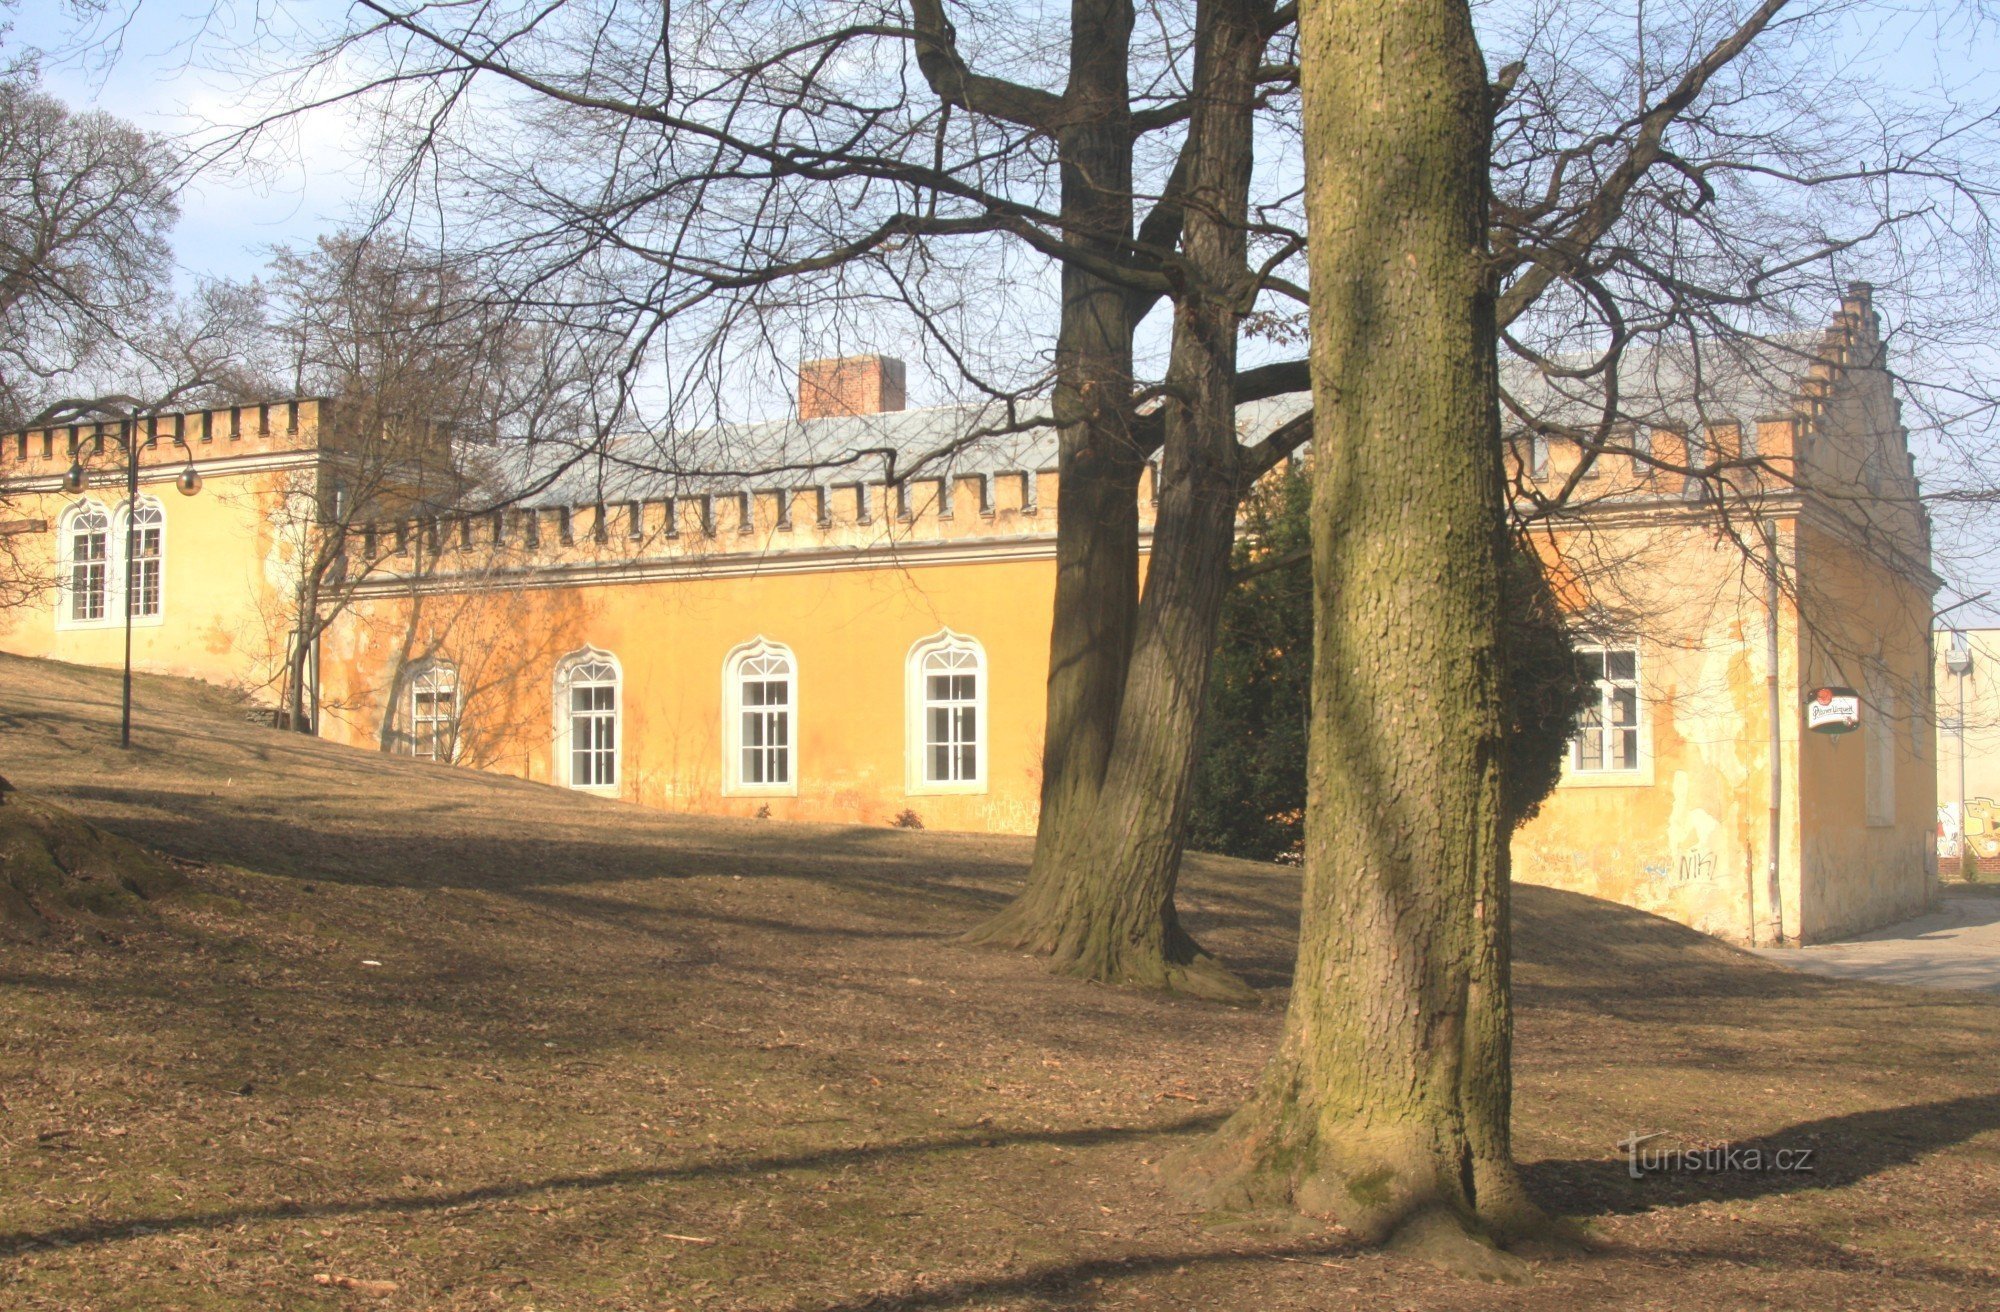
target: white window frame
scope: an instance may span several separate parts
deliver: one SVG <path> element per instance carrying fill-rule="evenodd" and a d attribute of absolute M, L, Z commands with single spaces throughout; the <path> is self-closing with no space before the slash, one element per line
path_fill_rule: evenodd
<path fill-rule="evenodd" d="M 456 763 L 460 756 L 463 741 L 461 727 L 462 705 L 456 667 L 450 661 L 435 659 L 422 664 L 408 682 L 410 754 L 415 758 Z M 448 754 L 422 750 L 425 739 L 423 725 L 440 723 L 448 726 Z M 451 699 L 449 717 L 439 717 L 436 713 L 436 697 L 441 692 L 449 692 Z M 432 700 L 431 714 L 419 714 L 418 697 L 428 693 Z"/>
<path fill-rule="evenodd" d="M 157 527 L 159 536 L 157 552 L 151 558 L 157 565 L 158 581 L 155 610 L 148 612 L 135 612 L 131 619 L 135 627 L 156 626 L 163 622 L 166 594 L 167 526 L 164 505 L 158 498 L 142 494 L 136 504 L 140 514 L 152 516 L 150 523 L 142 518 L 140 525 L 141 533 L 148 527 Z M 133 561 L 125 559 L 129 541 L 128 532 L 133 503 L 121 504 L 113 516 L 112 552 L 121 563 L 113 581 L 120 608 L 131 603 L 131 572 Z M 122 609 L 111 616 L 114 623 L 122 623 Z"/>
<path fill-rule="evenodd" d="M 92 499 L 81 499 L 66 508 L 58 521 L 58 582 L 55 627 L 60 630 L 104 628 L 122 620 L 117 609 L 119 596 L 115 583 L 120 553 L 113 546 L 115 516 L 102 503 Z M 104 548 L 102 557 L 93 563 L 101 566 L 100 615 L 89 618 L 78 618 L 75 614 L 77 591 L 74 582 L 74 571 L 77 564 L 74 543 L 78 520 L 89 514 L 95 514 L 103 524 Z"/>
<path fill-rule="evenodd" d="M 567 788 L 600 795 L 618 795 L 624 779 L 623 676 L 621 664 L 612 653 L 589 645 L 563 658 L 556 667 L 553 691 L 554 713 L 554 774 Z M 613 690 L 611 712 L 611 782 L 577 782 L 574 771 L 572 690 L 577 673 L 590 670 L 589 687 L 609 686 Z"/>
<path fill-rule="evenodd" d="M 1633 695 L 1632 724 L 1616 728 L 1630 731 L 1633 736 L 1632 765 L 1602 765 L 1605 755 L 1601 738 L 1598 756 L 1599 764 L 1586 766 L 1581 759 L 1582 727 L 1565 746 L 1564 776 L 1576 781 L 1593 780 L 1631 782 L 1649 774 L 1650 760 L 1648 721 L 1644 707 L 1645 658 L 1638 641 L 1579 644 L 1576 649 L 1580 655 L 1591 654 L 1606 657 L 1614 653 L 1630 653 L 1633 659 L 1633 673 L 1629 681 L 1600 677 L 1598 681 L 1599 732 L 1612 732 L 1609 716 L 1613 690 L 1628 685 Z"/>
<path fill-rule="evenodd" d="M 723 795 L 728 796 L 797 796 L 800 768 L 799 730 L 800 726 L 799 665 L 792 648 L 760 636 L 731 650 L 723 665 Z M 745 710 L 741 691 L 747 674 L 755 674 L 760 682 L 774 681 L 768 666 L 777 660 L 786 663 L 783 679 L 787 685 L 785 761 L 785 779 L 780 782 L 747 782 L 743 776 L 743 721 Z M 753 664 L 768 667 L 760 672 L 748 669 Z"/>
<path fill-rule="evenodd" d="M 987 793 L 991 747 L 988 708 L 989 669 L 984 649 L 978 641 L 947 628 L 912 645 L 906 663 L 906 793 L 913 796 Z M 968 668 L 974 678 L 973 717 L 974 774 L 970 778 L 940 779 L 931 778 L 930 712 L 933 706 L 928 694 L 928 664 L 937 657 L 962 661 L 970 657 Z"/>

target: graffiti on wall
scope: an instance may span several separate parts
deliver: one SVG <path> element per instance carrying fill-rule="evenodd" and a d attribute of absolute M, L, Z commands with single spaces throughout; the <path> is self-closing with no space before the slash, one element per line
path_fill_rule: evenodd
<path fill-rule="evenodd" d="M 1975 857 L 2000 859 L 2000 804 L 1992 798 L 1967 798 L 1965 805 L 1966 815 L 1964 825 L 1960 824 L 1958 803 L 1940 804 L 1937 813 L 1937 853 L 1942 858 L 1958 858 L 1962 842 L 1968 842 Z"/>

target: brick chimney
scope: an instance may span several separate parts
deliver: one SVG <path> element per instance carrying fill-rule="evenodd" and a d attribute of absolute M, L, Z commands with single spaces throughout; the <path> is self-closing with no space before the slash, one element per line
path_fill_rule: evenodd
<path fill-rule="evenodd" d="M 905 366 L 899 359 L 876 355 L 867 355 L 804 361 L 799 368 L 799 415 L 801 419 L 863 415 L 900 411 L 905 408 Z"/>

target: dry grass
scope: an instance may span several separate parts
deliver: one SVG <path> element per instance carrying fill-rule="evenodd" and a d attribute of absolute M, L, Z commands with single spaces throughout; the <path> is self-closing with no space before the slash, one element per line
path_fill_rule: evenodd
<path fill-rule="evenodd" d="M 1058 981 L 1025 958 L 959 949 L 952 936 L 1005 899 L 1027 856 L 1019 840 L 665 816 L 527 784 L 336 748 L 245 724 L 225 697 L 167 680 L 143 680 L 136 750 L 116 750 L 112 676 L 0 657 L 0 773 L 191 866 L 198 895 L 116 928 L 0 947 L 0 1305 L 9 1309 L 422 1308 L 1135 1308 L 1992 1307 L 2000 1257 L 2000 1008 L 1987 998 L 1855 985 L 1795 975 L 1625 909 L 1530 887 L 1520 897 L 1519 1150 L 1542 1197 L 1585 1223 L 1600 1252 L 1547 1265 L 1522 1289 L 1471 1285 L 1395 1257 L 1349 1251 L 1336 1235 L 1212 1223 L 1175 1205 L 1150 1165 L 1230 1110 L 1267 1056 L 1280 1018 Z M 1297 884 L 1286 870 L 1204 858 L 1191 863 L 1186 904 L 1195 930 L 1281 1002 Z M 1815 1174 L 1625 1179 L 1615 1141 L 1632 1129 L 1819 1149 Z"/>

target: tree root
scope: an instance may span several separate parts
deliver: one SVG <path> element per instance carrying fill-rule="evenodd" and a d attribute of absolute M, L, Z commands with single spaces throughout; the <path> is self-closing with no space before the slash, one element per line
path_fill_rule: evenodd
<path fill-rule="evenodd" d="M 1234 1006 L 1253 1007 L 1261 1005 L 1263 997 L 1175 925 L 1168 926 L 1163 945 L 1155 949 L 1116 935 L 1088 934 L 1053 926 L 1019 900 L 968 932 L 960 939 L 965 944 L 1035 954 L 1049 959 L 1049 969 L 1056 974 L 1108 984 L 1157 990 Z"/>

